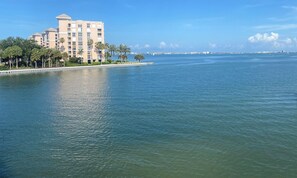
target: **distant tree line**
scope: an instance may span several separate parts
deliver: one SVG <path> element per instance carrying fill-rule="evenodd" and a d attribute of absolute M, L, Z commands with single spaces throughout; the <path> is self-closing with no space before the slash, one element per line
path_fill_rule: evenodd
<path fill-rule="evenodd" d="M 41 46 L 37 44 L 34 40 L 28 39 L 10 37 L 0 41 L 0 62 L 3 63 L 10 68 L 29 67 L 36 67 L 34 68 L 41 67 L 43 68 L 48 67 L 53 67 L 53 63 L 55 63 L 55 66 L 59 66 L 63 61 L 68 59 L 68 54 L 64 52 L 65 53 L 61 53 L 58 49 L 48 49 Z"/>

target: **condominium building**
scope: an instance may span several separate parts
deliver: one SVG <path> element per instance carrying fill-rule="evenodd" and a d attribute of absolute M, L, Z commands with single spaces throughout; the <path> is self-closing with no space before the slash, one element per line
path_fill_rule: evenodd
<path fill-rule="evenodd" d="M 58 49 L 62 52 L 67 52 L 70 57 L 82 57 L 84 62 L 92 62 L 104 60 L 103 56 L 104 51 L 98 50 L 95 48 L 95 44 L 99 42 L 104 44 L 104 23 L 96 21 L 86 21 L 78 20 L 74 21 L 71 17 L 65 14 L 63 14 L 56 17 L 58 21 L 58 28 L 48 28 L 45 32 L 41 33 L 36 33 L 30 37 L 37 42 L 36 43 L 42 46 L 49 48 L 54 48 Z"/>

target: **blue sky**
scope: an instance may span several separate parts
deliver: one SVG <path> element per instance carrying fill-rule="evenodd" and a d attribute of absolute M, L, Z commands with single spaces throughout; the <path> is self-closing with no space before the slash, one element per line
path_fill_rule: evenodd
<path fill-rule="evenodd" d="M 132 47 L 133 51 L 139 51 L 143 52 L 150 51 L 174 51 L 181 52 L 185 51 L 240 52 L 273 51 L 297 51 L 297 0 L 209 0 L 205 1 L 199 0 L 151 0 L 149 1 L 139 0 L 32 0 L 1 0 L 0 7 L 0 23 L 8 25 L 1 25 L 0 36 L 0 40 L 9 36 L 19 36 L 25 38 L 36 32 L 40 32 L 48 28 L 57 26 L 56 16 L 62 13 L 70 15 L 73 19 L 90 20 L 104 20 L 106 33 L 105 39 L 109 43 L 117 44 L 124 43 Z"/>

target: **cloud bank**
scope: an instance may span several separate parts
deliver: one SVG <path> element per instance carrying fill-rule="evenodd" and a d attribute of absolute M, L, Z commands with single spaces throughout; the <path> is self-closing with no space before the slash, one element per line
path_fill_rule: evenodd
<path fill-rule="evenodd" d="M 266 33 L 260 34 L 262 33 L 257 33 L 256 35 L 252 36 L 251 35 L 248 39 L 248 41 L 252 43 L 267 42 L 273 42 L 278 40 L 279 38 L 279 34 L 277 33 L 272 32 L 269 34 L 270 33 Z"/>

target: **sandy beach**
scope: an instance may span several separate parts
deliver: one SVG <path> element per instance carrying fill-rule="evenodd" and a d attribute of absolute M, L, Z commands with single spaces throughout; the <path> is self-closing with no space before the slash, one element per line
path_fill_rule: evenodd
<path fill-rule="evenodd" d="M 150 62 L 145 62 L 141 63 L 135 63 L 117 64 L 97 65 L 91 66 L 84 66 L 66 67 L 48 68 L 29 69 L 20 69 L 10 70 L 0 71 L 0 76 L 15 74 L 20 74 L 37 73 L 46 72 L 61 71 L 72 70 L 76 70 L 90 68 L 104 68 L 119 67 L 123 67 L 140 66 L 151 65 L 154 63 Z"/>

